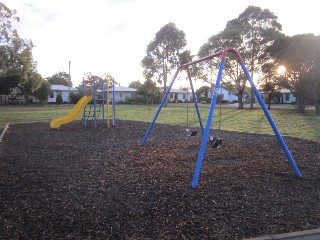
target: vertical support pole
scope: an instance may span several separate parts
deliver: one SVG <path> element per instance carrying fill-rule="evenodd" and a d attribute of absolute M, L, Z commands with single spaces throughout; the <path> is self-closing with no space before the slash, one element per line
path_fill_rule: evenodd
<path fill-rule="evenodd" d="M 115 96 L 115 82 L 113 78 L 113 83 L 112 87 L 113 95 L 112 94 L 113 100 L 112 102 L 113 106 L 113 126 L 116 127 L 116 111 Z"/>
<path fill-rule="evenodd" d="M 192 94 L 196 110 L 198 117 L 199 122 L 202 134 L 203 136 L 204 132 L 203 125 L 201 117 L 199 108 L 198 106 L 197 97 L 194 90 L 192 81 L 191 76 L 191 74 L 189 68 L 187 70 L 187 74 L 189 79 L 190 85 L 192 92 Z"/>
<path fill-rule="evenodd" d="M 102 84 L 101 88 L 102 90 L 101 94 L 102 100 L 101 99 L 102 103 L 102 121 L 104 125 L 105 123 L 105 90 L 104 86 L 105 84 L 103 79 L 101 79 L 101 86 Z"/>
<path fill-rule="evenodd" d="M 289 161 L 289 162 L 293 169 L 296 176 L 301 177 L 303 177 L 302 176 L 298 168 L 295 163 L 295 162 L 282 137 L 267 108 L 255 85 L 252 80 L 252 79 L 247 69 L 243 63 L 242 62 L 241 66 L 247 78 L 250 83 L 253 90 L 268 120 L 285 154 Z"/>
<path fill-rule="evenodd" d="M 94 107 L 94 128 L 98 127 L 97 126 L 97 121 L 96 117 L 97 119 L 96 108 L 96 80 L 93 80 L 93 99 L 94 103 L 93 101 Z"/>
<path fill-rule="evenodd" d="M 86 125 L 86 106 L 85 106 L 83 114 L 83 124 L 85 128 Z M 83 90 L 83 97 L 86 96 L 86 90 L 85 81 L 83 78 L 82 92 Z"/>
<path fill-rule="evenodd" d="M 203 159 L 209 135 L 211 125 L 214 113 L 215 106 L 217 100 L 218 90 L 220 86 L 220 82 L 222 77 L 222 73 L 224 66 L 224 61 L 221 61 L 217 78 L 216 83 L 214 94 L 212 95 L 210 107 L 207 120 L 206 126 L 202 140 L 201 146 L 196 166 L 192 183 L 192 188 L 196 188 L 199 178 L 202 166 Z"/>
<path fill-rule="evenodd" d="M 156 113 L 155 114 L 153 119 L 143 139 L 140 144 L 141 146 L 145 145 L 145 144 L 150 133 L 151 132 L 157 118 L 163 106 L 164 105 L 169 94 L 171 89 L 174 82 L 177 77 L 178 73 L 180 72 L 180 68 L 178 68 L 173 78 L 170 83 L 168 88 L 165 93 L 161 102 Z"/>
<path fill-rule="evenodd" d="M 109 107 L 109 95 L 110 87 L 109 89 L 110 81 L 108 76 L 107 79 L 107 125 L 109 129 L 110 127 L 110 122 Z"/>
<path fill-rule="evenodd" d="M 69 81 L 68 88 L 68 108 L 70 105 L 70 86 L 71 80 L 70 69 L 71 61 L 69 61 L 69 78 L 68 76 L 70 83 Z"/>

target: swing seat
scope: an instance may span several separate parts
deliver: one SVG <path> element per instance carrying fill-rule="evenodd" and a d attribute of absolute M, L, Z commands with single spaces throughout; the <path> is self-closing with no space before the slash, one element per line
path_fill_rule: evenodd
<path fill-rule="evenodd" d="M 192 136 L 196 136 L 197 134 L 197 130 L 192 131 L 188 129 L 187 127 L 186 131 L 189 132 L 191 131 L 191 132 L 189 135 L 188 133 L 188 137 Z"/>
<path fill-rule="evenodd" d="M 197 130 L 195 130 L 191 132 L 190 136 L 196 136 L 197 134 Z"/>
<path fill-rule="evenodd" d="M 222 145 L 222 139 L 220 138 L 218 138 L 214 136 L 210 136 L 209 141 L 211 144 L 213 148 L 220 148 Z"/>

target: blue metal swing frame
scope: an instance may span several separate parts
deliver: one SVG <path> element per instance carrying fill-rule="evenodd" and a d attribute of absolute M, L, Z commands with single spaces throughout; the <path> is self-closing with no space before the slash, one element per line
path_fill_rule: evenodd
<path fill-rule="evenodd" d="M 202 141 L 194 173 L 192 184 L 192 188 L 196 188 L 198 184 L 199 178 L 201 171 L 204 155 L 209 136 L 210 128 L 213 118 L 219 90 L 226 57 L 229 52 L 234 54 L 253 90 L 255 95 L 267 118 L 287 158 L 297 177 L 302 177 L 302 176 L 288 148 L 270 114 L 251 77 L 239 53 L 235 49 L 231 48 L 228 48 L 223 51 L 221 51 L 195 61 L 185 64 L 179 66 L 167 90 L 164 95 L 159 107 L 142 141 L 141 142 L 141 146 L 145 145 L 147 139 L 164 104 L 167 98 L 172 86 L 180 71 L 184 69 L 187 70 L 188 75 L 195 105 L 198 116 L 198 118 L 202 132 Z M 205 129 L 203 129 L 201 117 L 193 87 L 190 72 L 188 68 L 189 66 L 194 65 L 200 62 L 207 61 L 220 56 L 221 58 L 220 64 L 214 91 L 212 97 Z"/>

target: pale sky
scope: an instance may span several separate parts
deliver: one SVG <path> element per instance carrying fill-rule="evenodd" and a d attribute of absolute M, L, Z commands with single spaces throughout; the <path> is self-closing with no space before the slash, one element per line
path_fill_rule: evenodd
<path fill-rule="evenodd" d="M 11 10 L 16 9 L 21 21 L 16 27 L 21 37 L 32 40 L 35 46 L 33 53 L 34 59 L 37 63 L 37 69 L 43 78 L 50 76 L 61 71 L 69 72 L 69 61 L 71 61 L 71 77 L 74 86 L 78 86 L 86 72 L 90 72 L 95 75 L 101 76 L 108 71 L 122 86 L 127 86 L 131 82 L 137 80 L 144 82 L 140 62 L 146 54 L 145 50 L 150 41 L 154 39 L 156 33 L 165 25 L 170 22 L 175 23 L 177 28 L 185 32 L 187 41 L 187 49 L 191 50 L 192 54 L 196 55 L 200 47 L 212 36 L 223 30 L 227 22 L 237 17 L 250 5 L 267 8 L 276 15 L 283 28 L 283 33 L 290 36 L 297 34 L 310 33 L 320 36 L 317 1 L 311 0 L 298 1 L 272 0 L 227 0 L 221 1 L 207 0 L 87 0 L 0 0 Z"/>

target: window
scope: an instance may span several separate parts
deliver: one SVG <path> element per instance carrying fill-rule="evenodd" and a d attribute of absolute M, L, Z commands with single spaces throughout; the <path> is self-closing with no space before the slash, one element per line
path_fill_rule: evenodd
<path fill-rule="evenodd" d="M 120 98 L 122 98 L 122 93 L 120 93 Z"/>
<path fill-rule="evenodd" d="M 54 98 L 54 92 L 50 92 L 50 98 Z"/>
<path fill-rule="evenodd" d="M 186 94 L 184 93 L 183 95 L 183 99 L 186 99 Z"/>
<path fill-rule="evenodd" d="M 174 97 L 174 96 L 171 92 L 170 94 L 170 99 L 173 99 Z"/>

